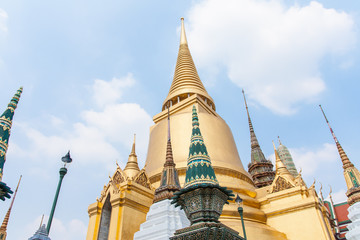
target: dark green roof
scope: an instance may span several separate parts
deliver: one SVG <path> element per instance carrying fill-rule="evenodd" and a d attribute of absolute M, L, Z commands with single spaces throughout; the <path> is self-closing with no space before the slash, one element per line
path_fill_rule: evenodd
<path fill-rule="evenodd" d="M 192 116 L 192 126 L 193 126 L 192 130 L 191 141 L 189 149 L 189 154 L 188 158 L 186 175 L 184 188 L 187 188 L 194 185 L 203 184 L 208 184 L 219 185 L 215 175 L 214 169 L 212 168 L 211 161 L 206 148 L 199 126 L 199 121 L 197 113 L 195 106 L 194 105 Z"/>
<path fill-rule="evenodd" d="M 0 117 L 0 182 L 3 174 L 3 170 L 4 164 L 6 160 L 6 154 L 8 147 L 8 143 L 10 135 L 11 125 L 12 127 L 12 121 L 15 109 L 16 109 L 20 96 L 22 92 L 22 87 L 21 87 L 14 96 L 8 105 L 6 110 L 4 112 Z"/>

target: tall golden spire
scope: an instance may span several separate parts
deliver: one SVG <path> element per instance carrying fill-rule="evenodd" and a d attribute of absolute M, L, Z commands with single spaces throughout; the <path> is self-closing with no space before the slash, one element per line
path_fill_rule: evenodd
<path fill-rule="evenodd" d="M 2 224 L 0 228 L 0 238 L 1 240 L 5 240 L 6 239 L 7 231 L 6 233 L 8 223 L 10 216 L 13 204 L 16 197 L 16 196 L 18 189 L 22 176 L 21 175 L 17 185 L 14 195 L 9 208 L 5 216 Z"/>
<path fill-rule="evenodd" d="M 136 136 L 134 133 L 134 141 L 133 143 L 131 152 L 129 156 L 128 161 L 123 171 L 127 176 L 129 178 L 133 179 L 138 173 L 140 171 L 137 160 L 137 156 L 135 152 L 135 142 Z"/>
<path fill-rule="evenodd" d="M 207 92 L 201 81 L 199 77 L 193 60 L 189 49 L 185 31 L 184 22 L 184 18 L 181 18 L 181 29 L 180 44 L 176 66 L 173 81 L 169 91 L 168 95 L 163 104 L 163 111 L 170 100 L 174 104 L 194 94 L 198 94 L 202 96 L 213 108 L 215 111 L 215 107 L 212 99 Z"/>
<path fill-rule="evenodd" d="M 343 166 L 344 172 L 343 172 L 346 182 L 348 190 L 346 193 L 348 200 L 349 205 L 351 205 L 357 202 L 360 202 L 360 174 L 358 170 L 352 163 L 349 159 L 346 154 L 335 135 L 335 134 L 331 127 L 327 118 L 320 104 L 319 106 L 327 123 L 329 128 L 337 147 Z"/>

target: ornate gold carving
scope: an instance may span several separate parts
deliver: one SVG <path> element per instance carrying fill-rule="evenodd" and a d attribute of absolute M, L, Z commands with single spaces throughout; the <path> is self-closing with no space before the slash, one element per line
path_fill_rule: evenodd
<path fill-rule="evenodd" d="M 275 184 L 274 184 L 272 193 L 277 192 L 288 189 L 293 187 L 294 186 L 283 178 L 282 177 L 278 177 L 276 180 Z"/>
<path fill-rule="evenodd" d="M 151 185 L 149 184 L 148 179 L 145 173 L 146 172 L 143 172 L 139 174 L 135 181 L 137 183 L 149 189 L 151 189 Z"/>
<path fill-rule="evenodd" d="M 123 177 L 119 171 L 117 171 L 113 177 L 113 179 L 112 179 L 115 184 L 117 185 L 123 182 L 124 182 L 124 178 Z"/>

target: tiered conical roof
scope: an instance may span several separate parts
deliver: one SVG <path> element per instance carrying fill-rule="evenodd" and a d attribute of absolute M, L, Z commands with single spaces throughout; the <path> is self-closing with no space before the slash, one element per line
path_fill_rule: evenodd
<path fill-rule="evenodd" d="M 280 159 L 281 159 L 291 174 L 295 177 L 299 174 L 298 173 L 291 155 L 290 152 L 286 146 L 282 144 L 279 137 L 278 138 L 279 142 L 279 146 L 277 149 Z"/>
<path fill-rule="evenodd" d="M 184 24 L 184 20 L 185 19 L 181 18 L 181 29 L 180 44 L 176 66 L 173 81 L 169 91 L 168 95 L 163 104 L 163 111 L 170 100 L 174 104 L 193 94 L 198 94 L 205 98 L 213 108 L 215 110 L 214 102 L 207 92 L 200 79 L 198 74 L 188 46 L 188 43 L 186 37 Z"/>
<path fill-rule="evenodd" d="M 255 134 L 249 112 L 245 95 L 244 90 L 242 90 L 243 95 L 246 109 L 247 113 L 250 133 L 251 147 L 251 161 L 249 165 L 248 164 L 249 169 L 249 173 L 250 173 L 253 179 L 254 183 L 256 187 L 261 187 L 270 185 L 273 181 L 275 173 L 273 170 L 273 166 L 271 161 L 267 160 L 264 155 L 260 147 L 259 143 Z"/>
<path fill-rule="evenodd" d="M 7 109 L 4 112 L 0 117 L 0 181 L 2 180 L 4 163 L 5 163 L 6 159 L 6 154 L 8 147 L 8 142 L 9 140 L 12 123 L 13 115 L 14 117 L 14 112 L 17 107 L 23 88 L 21 86 L 19 89 L 12 99 L 8 105 Z"/>
<path fill-rule="evenodd" d="M 161 201 L 165 199 L 169 199 L 173 197 L 173 194 L 181 189 L 179 181 L 177 169 L 175 168 L 176 164 L 174 163 L 171 142 L 170 128 L 170 124 L 169 107 L 168 109 L 168 137 L 167 141 L 166 160 L 165 159 L 164 167 L 162 173 L 160 185 L 155 191 L 154 199 L 154 203 Z"/>
<path fill-rule="evenodd" d="M 184 188 L 186 188 L 195 185 L 202 184 L 206 184 L 219 185 L 215 175 L 214 169 L 212 168 L 211 161 L 209 156 L 202 136 L 200 130 L 199 126 L 199 122 L 197 113 L 195 105 L 193 107 L 192 120 L 192 126 L 193 126 L 192 130 L 191 141 L 189 151 L 185 181 Z"/>
<path fill-rule="evenodd" d="M 346 193 L 348 200 L 349 205 L 352 205 L 357 202 L 360 202 L 360 174 L 358 170 L 349 159 L 338 140 L 333 130 L 330 125 L 328 120 L 321 106 L 322 105 L 319 105 L 325 119 L 335 142 L 342 162 L 344 172 L 343 172 L 346 182 L 348 190 Z"/>
<path fill-rule="evenodd" d="M 129 156 L 128 161 L 123 171 L 127 176 L 127 177 L 131 179 L 135 178 L 135 177 L 140 171 L 138 164 L 137 157 L 135 150 L 135 134 L 134 137 L 134 141 L 133 143 L 131 152 Z"/>

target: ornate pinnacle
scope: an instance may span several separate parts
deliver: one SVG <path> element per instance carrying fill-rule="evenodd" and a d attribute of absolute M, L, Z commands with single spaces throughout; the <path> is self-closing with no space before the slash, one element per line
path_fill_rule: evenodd
<path fill-rule="evenodd" d="M 15 200 L 19 185 L 21 181 L 22 176 L 21 175 L 17 185 L 14 195 L 9 208 L 5 216 L 2 224 L 0 228 L 0 233 L 4 233 L 6 232 L 8 223 L 10 216 L 14 201 Z"/>
<path fill-rule="evenodd" d="M 339 154 L 343 164 L 344 174 L 344 175 L 348 190 L 346 193 L 348 200 L 349 205 L 352 205 L 357 202 L 360 202 L 360 173 L 356 167 L 352 164 L 346 154 L 335 135 L 331 127 L 321 106 L 320 104 L 319 106 L 320 108 L 328 125 L 328 126 L 336 144 Z"/>
<path fill-rule="evenodd" d="M 184 23 L 184 19 L 182 16 L 181 21 L 181 33 L 180 40 L 180 44 L 188 44 L 187 41 L 185 30 Z"/>
<path fill-rule="evenodd" d="M 136 136 L 134 133 L 134 141 L 133 143 L 131 152 L 129 156 L 128 161 L 123 171 L 129 178 L 134 178 L 140 170 L 138 165 L 136 152 L 135 151 L 135 142 Z"/>
<path fill-rule="evenodd" d="M 173 197 L 174 193 L 180 190 L 180 185 L 177 170 L 175 167 L 176 165 L 174 162 L 173 158 L 171 142 L 170 133 L 170 120 L 169 105 L 168 107 L 168 138 L 167 143 L 166 158 L 163 169 L 161 178 L 160 187 L 155 190 L 154 203 L 167 199 L 171 199 Z"/>
<path fill-rule="evenodd" d="M 0 181 L 2 180 L 4 163 L 5 163 L 6 159 L 6 154 L 8 147 L 8 142 L 9 140 L 12 123 L 13 115 L 14 117 L 14 112 L 17 107 L 23 88 L 21 87 L 20 87 L 16 94 L 15 94 L 4 112 L 0 117 Z"/>
<path fill-rule="evenodd" d="M 323 110 L 321 105 L 319 105 L 320 108 L 322 112 L 328 126 L 335 142 L 340 156 L 343 164 L 343 167 L 344 169 L 355 166 L 350 162 L 350 161 L 342 147 L 339 142 L 335 135 L 335 134 Z"/>
<path fill-rule="evenodd" d="M 245 95 L 244 90 L 242 90 L 243 95 L 246 109 L 247 113 L 249 126 L 250 132 L 251 144 L 251 148 L 253 149 L 260 146 L 259 145 L 259 144 L 255 134 L 254 130 L 250 116 Z"/>
<path fill-rule="evenodd" d="M 197 72 L 195 64 L 193 60 L 189 49 L 185 31 L 184 23 L 184 19 L 181 17 L 181 27 L 180 44 L 174 75 L 172 83 L 167 97 L 163 103 L 162 108 L 164 111 L 169 101 L 175 103 L 184 98 L 184 94 L 186 96 L 196 94 L 200 95 L 206 99 L 207 99 L 208 103 L 211 103 L 213 109 L 215 110 L 214 102 L 210 96 L 207 92 Z"/>
<path fill-rule="evenodd" d="M 195 105 L 193 107 L 192 120 L 192 126 L 193 126 L 189 151 L 189 155 L 187 164 L 187 168 L 185 180 L 184 189 L 194 185 L 202 184 L 219 185 L 215 175 L 214 169 L 212 168 L 211 161 L 209 156 L 202 136 L 200 130 L 199 125 L 199 121 Z"/>

